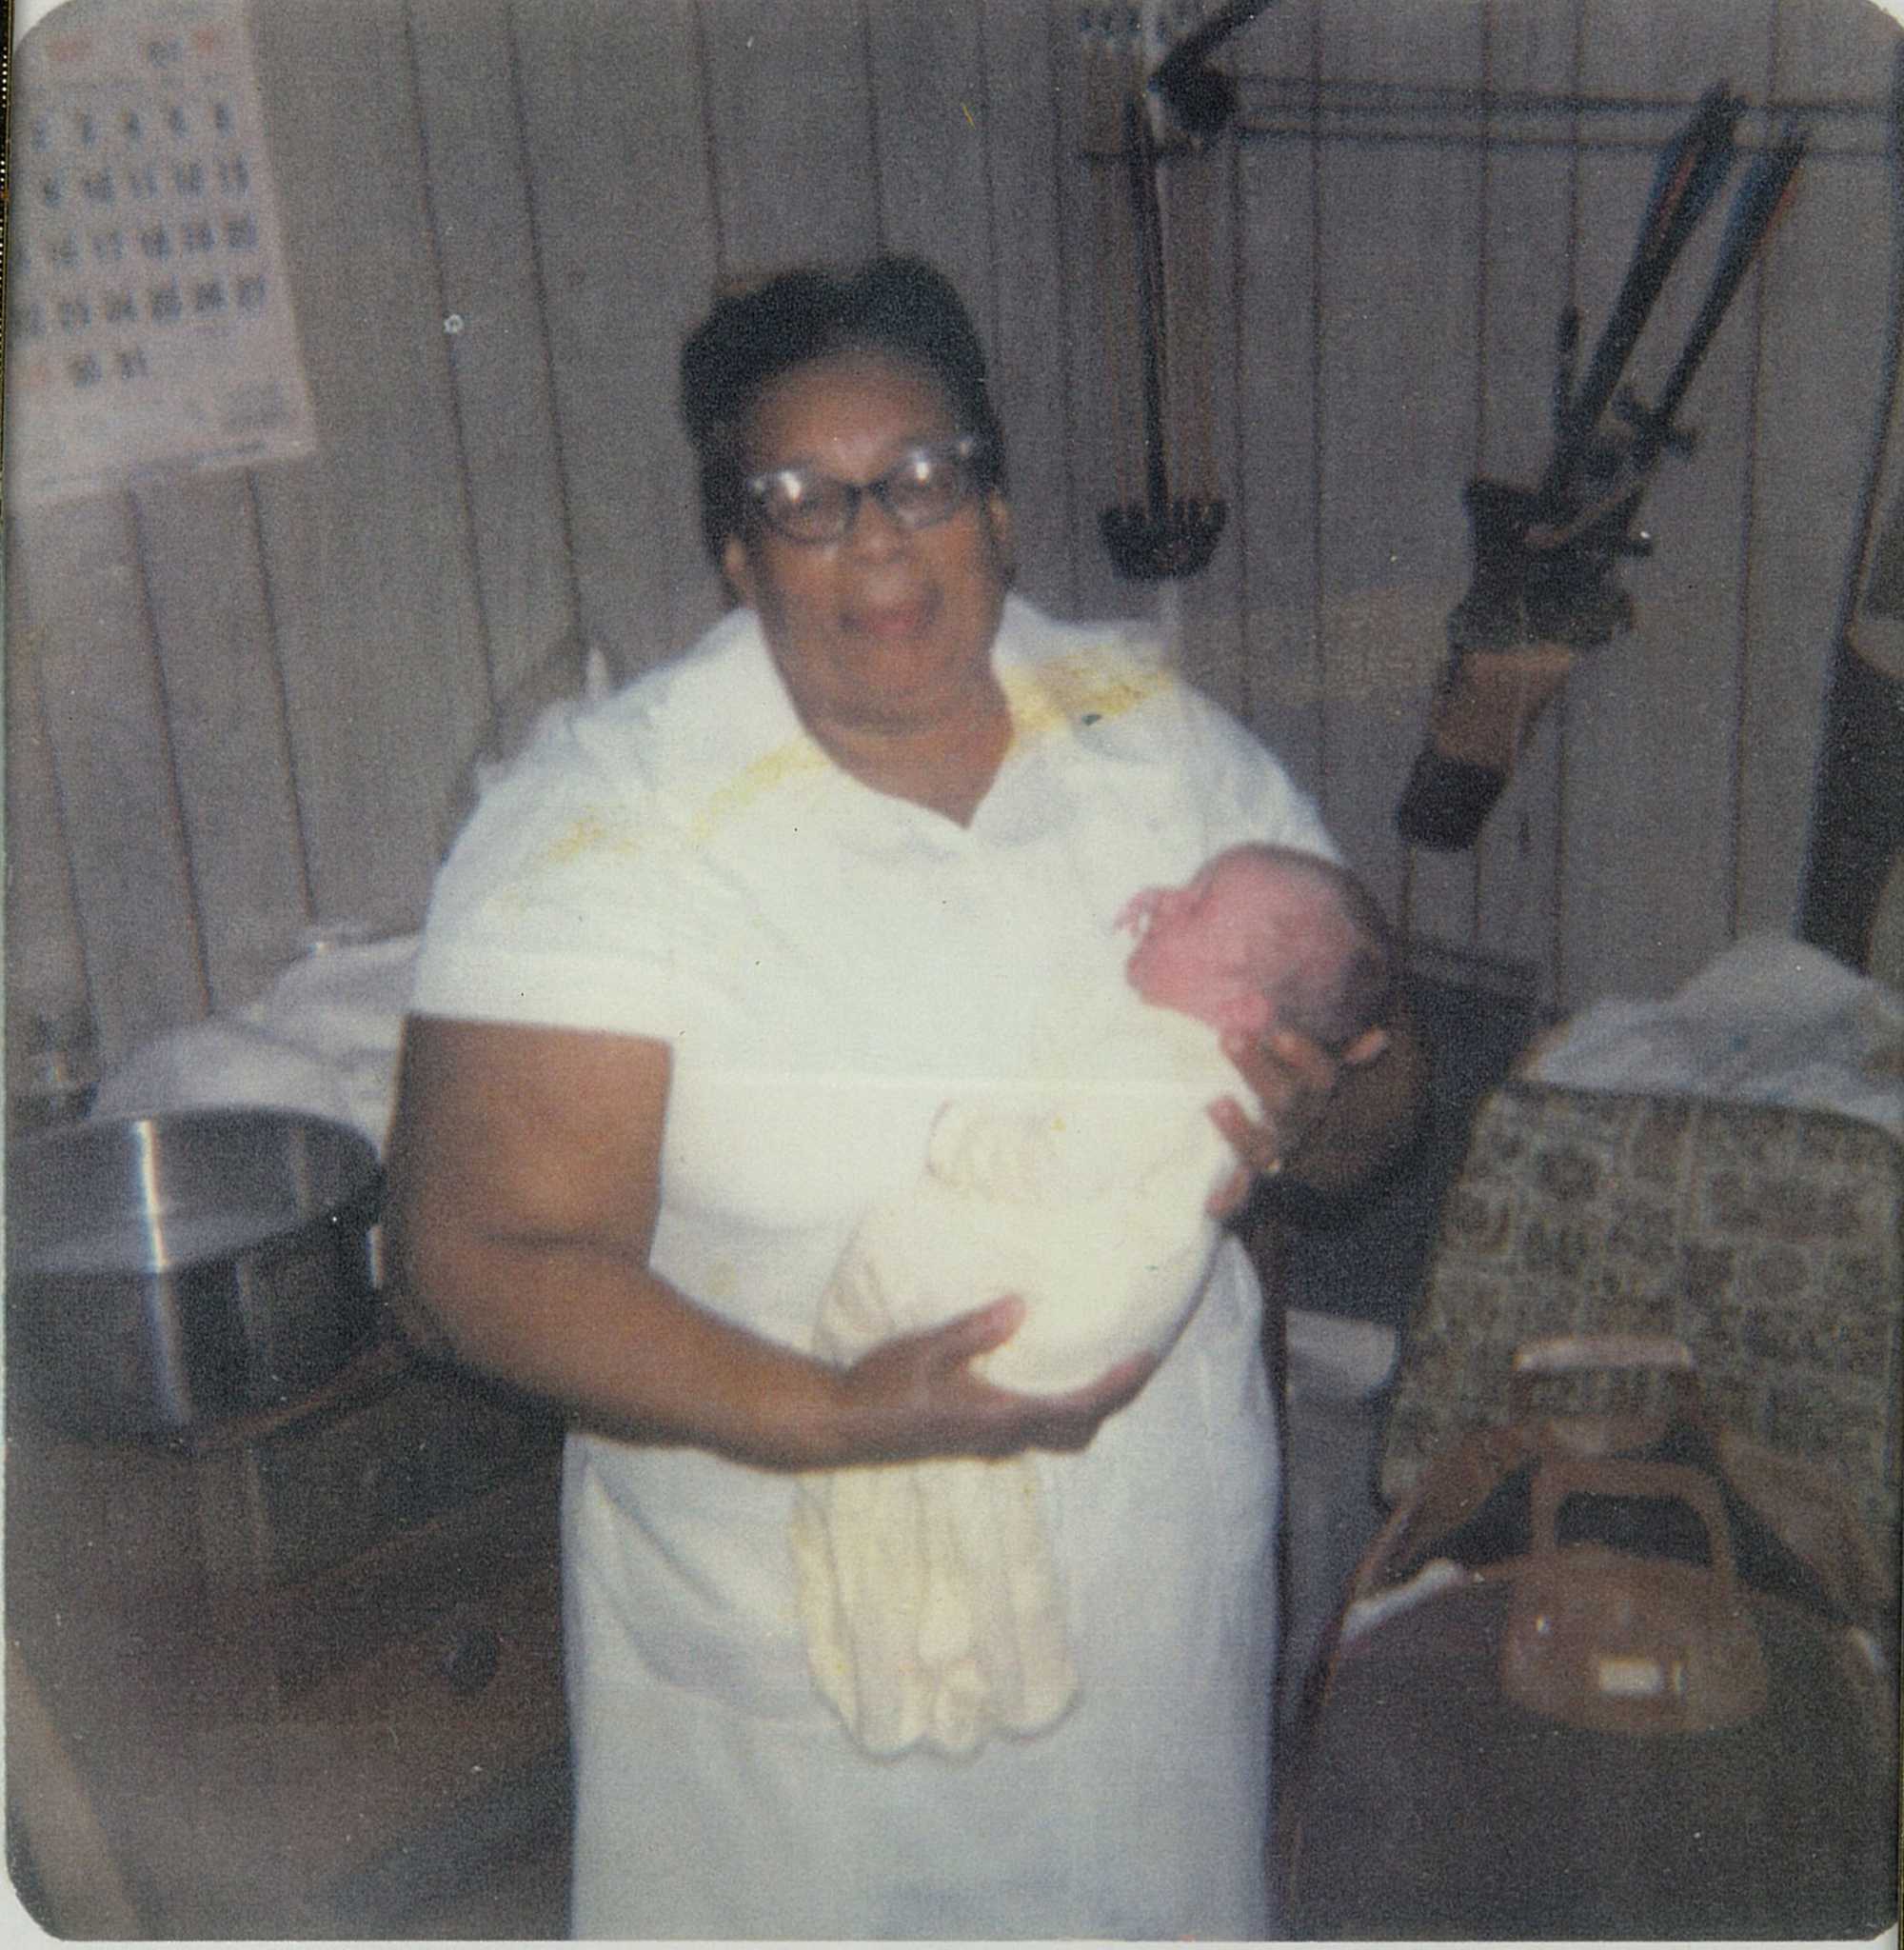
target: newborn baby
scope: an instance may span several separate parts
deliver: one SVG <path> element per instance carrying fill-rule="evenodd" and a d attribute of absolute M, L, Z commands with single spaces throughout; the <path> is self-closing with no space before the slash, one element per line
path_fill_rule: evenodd
<path fill-rule="evenodd" d="M 1293 1028 L 1352 1062 L 1378 1050 L 1396 964 L 1380 908 L 1351 875 L 1314 855 L 1252 845 L 1216 856 L 1182 888 L 1148 888 L 1130 900 L 1117 923 L 1139 935 L 1120 981 L 1111 969 L 1100 994 L 1064 999 L 1063 1029 L 1032 1080 L 948 1102 L 936 1118 L 921 1180 L 869 1209 L 849 1242 L 820 1304 L 815 1351 L 843 1365 L 890 1337 L 936 1325 L 1004 1293 L 1021 1296 L 1026 1316 L 1012 1337 L 974 1364 L 997 1385 L 1037 1394 L 1081 1386 L 1131 1354 L 1165 1350 L 1196 1307 L 1220 1232 L 1205 1207 L 1236 1162 L 1207 1107 L 1238 1084 L 1219 1037 Z M 962 1459 L 815 1473 L 801 1479 L 792 1531 L 803 1627 L 814 1678 L 857 1741 L 875 1754 L 899 1753 L 923 1740 L 949 1753 L 969 1752 L 994 1728 L 1028 1735 L 1055 1723 L 1077 1691 L 1065 1612 L 1031 1457 Z"/>

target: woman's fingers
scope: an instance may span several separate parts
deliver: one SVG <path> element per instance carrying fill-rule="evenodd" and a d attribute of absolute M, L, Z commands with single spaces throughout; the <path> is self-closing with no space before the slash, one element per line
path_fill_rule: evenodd
<path fill-rule="evenodd" d="M 1026 1445 L 1071 1451 L 1085 1446 L 1103 1421 L 1132 1402 L 1155 1371 L 1159 1362 L 1154 1355 L 1141 1355 L 1119 1363 L 1093 1383 L 1067 1395 L 1045 1398 L 1013 1398 L 1038 1409 L 1038 1430 Z"/>
<path fill-rule="evenodd" d="M 1300 1147 L 1335 1088 L 1341 1066 L 1317 1044 L 1294 1032 L 1279 1031 L 1260 1040 L 1244 1034 L 1225 1037 L 1223 1047 L 1261 1107 L 1260 1120 L 1252 1120 L 1235 1099 L 1222 1099 L 1211 1106 L 1210 1114 L 1237 1154 L 1240 1164 L 1250 1175 L 1274 1176 Z M 1218 1216 L 1225 1216 L 1240 1199 L 1233 1183 L 1225 1186 L 1209 1207 Z"/>
<path fill-rule="evenodd" d="M 1158 1364 L 1154 1355 L 1126 1358 L 1089 1384 L 1061 1394 L 1031 1396 L 995 1387 L 973 1375 L 967 1378 L 976 1394 L 973 1399 L 975 1453 L 996 1456 L 1014 1454 L 1028 1448 L 1073 1451 L 1085 1447 L 1106 1418 L 1127 1405 L 1143 1387 Z"/>
<path fill-rule="evenodd" d="M 1251 1167 L 1240 1164 L 1206 1202 L 1205 1214 L 1221 1224 L 1238 1212 L 1247 1200 L 1256 1173 Z M 1212 1108 L 1213 1119 L 1220 1108 L 1228 1108 L 1238 1124 L 1246 1125 L 1247 1122 L 1232 1101 L 1224 1100 L 1223 1104 Z M 1225 1136 L 1231 1135 L 1226 1127 Z"/>
<path fill-rule="evenodd" d="M 1021 1297 L 1007 1295 L 919 1337 L 922 1346 L 934 1350 L 945 1364 L 962 1368 L 979 1356 L 993 1350 L 1010 1338 L 1023 1321 L 1025 1306 Z"/>
<path fill-rule="evenodd" d="M 1335 1085 L 1339 1070 L 1338 1061 L 1318 1044 L 1299 1034 L 1284 1029 L 1259 1039 L 1242 1033 L 1224 1037 L 1223 1051 L 1272 1117 L 1286 1107 L 1300 1101 L 1326 1098 Z"/>
<path fill-rule="evenodd" d="M 1103 1420 L 1134 1399 L 1157 1365 L 1154 1355 L 1128 1358 L 1084 1387 L 1060 1395 L 1031 1396 L 997 1387 L 973 1371 L 971 1363 L 1008 1339 L 1024 1319 L 1024 1302 L 1008 1296 L 934 1329 L 886 1343 L 861 1359 L 851 1373 L 859 1389 L 887 1404 L 878 1420 L 889 1430 L 881 1446 L 886 1460 L 899 1461 L 948 1455 L 1004 1456 L 1029 1448 L 1074 1449 L 1084 1447 Z"/>

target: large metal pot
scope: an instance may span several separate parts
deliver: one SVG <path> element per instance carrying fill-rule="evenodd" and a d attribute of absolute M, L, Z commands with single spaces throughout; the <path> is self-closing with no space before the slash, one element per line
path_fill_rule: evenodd
<path fill-rule="evenodd" d="M 335 1374 L 369 1330 L 376 1307 L 368 1234 L 381 1206 L 382 1178 L 375 1151 L 356 1131 L 327 1120 L 276 1110 L 227 1109 L 79 1123 L 21 1141 L 7 1157 L 7 1385 L 69 1432 L 90 1437 L 163 1437 L 291 1400 Z"/>

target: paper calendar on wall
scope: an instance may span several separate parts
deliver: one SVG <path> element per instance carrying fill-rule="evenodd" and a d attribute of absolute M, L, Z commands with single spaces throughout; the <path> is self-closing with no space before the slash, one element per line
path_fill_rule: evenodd
<path fill-rule="evenodd" d="M 132 485 L 167 469 L 255 465 L 311 453 L 316 434 L 288 279 L 244 0 L 115 0 L 111 6 L 62 7 L 23 40 L 14 64 L 13 167 L 7 258 L 7 499 L 15 507 L 46 506 Z"/>

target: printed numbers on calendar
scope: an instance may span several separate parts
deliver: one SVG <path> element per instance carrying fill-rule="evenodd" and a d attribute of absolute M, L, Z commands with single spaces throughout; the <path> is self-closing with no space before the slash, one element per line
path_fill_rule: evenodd
<path fill-rule="evenodd" d="M 229 466 L 312 452 L 316 433 L 282 255 L 276 199 L 244 0 L 123 0 L 89 25 L 67 30 L 50 19 L 22 41 L 14 70 L 22 133 L 5 323 L 15 356 L 7 374 L 16 408 L 10 481 L 21 506 L 83 495 L 167 466 Z"/>
<path fill-rule="evenodd" d="M 122 103 L 109 114 L 89 107 L 34 118 L 29 137 L 39 192 L 36 231 L 13 266 L 24 293 L 11 309 L 11 328 L 24 342 L 44 338 L 50 316 L 62 337 L 63 371 L 72 388 L 89 390 L 108 383 L 137 385 L 152 376 L 147 336 L 190 319 L 261 316 L 267 282 L 252 266 L 260 246 L 259 213 L 249 199 L 253 173 L 233 105 L 217 97 L 195 104 L 159 99 Z M 191 262 L 195 273 L 182 286 L 171 278 L 148 284 L 142 299 L 123 278 L 129 261 L 162 269 L 178 261 Z M 185 55 L 176 38 L 149 41 L 147 55 L 155 71 L 172 70 Z"/>

